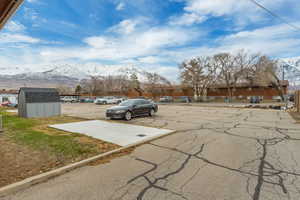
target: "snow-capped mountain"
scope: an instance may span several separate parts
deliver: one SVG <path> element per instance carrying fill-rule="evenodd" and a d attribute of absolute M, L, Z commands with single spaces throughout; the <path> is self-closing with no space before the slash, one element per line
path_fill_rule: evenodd
<path fill-rule="evenodd" d="M 92 76 L 125 75 L 129 75 L 129 72 L 135 72 L 141 82 L 145 81 L 145 70 L 141 68 L 134 67 L 130 65 L 101 65 L 96 63 L 76 64 L 60 64 L 51 64 L 34 67 L 32 66 L 24 66 L 8 67 L 0 66 L 0 89 L 5 88 L 13 88 L 13 89 L 24 86 L 52 86 L 65 85 L 74 87 L 76 85 L 83 79 L 86 79 Z M 294 87 L 300 85 L 300 56 L 295 58 L 280 59 L 279 62 L 281 66 L 284 66 L 285 72 L 285 79 L 290 80 L 290 86 Z M 147 70 L 153 71 L 154 69 L 151 70 L 147 68 Z"/>
<path fill-rule="evenodd" d="M 107 66 L 91 64 L 55 64 L 57 65 L 42 66 L 35 70 L 31 70 L 27 67 L 0 67 L 0 89 L 7 88 L 16 88 L 24 86 L 29 86 L 33 87 L 37 86 L 50 87 L 48 86 L 55 87 L 61 85 L 75 87 L 82 79 L 86 79 L 92 76 L 124 75 L 128 75 L 130 70 L 130 72 L 134 71 L 142 82 L 144 79 L 142 71 L 135 68 L 131 66 L 123 66 L 119 65 L 113 66 Z"/>
<path fill-rule="evenodd" d="M 51 77 L 57 78 L 58 77 L 67 77 L 80 80 L 88 78 L 91 76 L 98 76 L 121 75 L 125 75 L 129 73 L 134 72 L 138 75 L 139 78 L 143 79 L 143 74 L 144 70 L 139 68 L 128 65 L 107 65 L 92 64 L 88 63 L 86 64 L 59 64 L 40 66 L 36 69 L 31 69 L 31 71 L 29 67 L 0 67 L 0 76 L 7 76 L 7 75 L 25 79 L 28 78 L 32 78 L 36 79 L 38 78 L 51 79 Z"/>
<path fill-rule="evenodd" d="M 65 65 L 55 66 L 51 67 L 53 68 L 47 69 L 44 71 L 39 73 L 43 76 L 49 76 L 47 77 L 56 76 L 64 76 L 78 79 L 82 79 L 87 78 L 89 74 L 85 71 L 77 67 L 71 66 L 72 65 L 63 64 Z"/>
<path fill-rule="evenodd" d="M 102 76 L 110 75 L 114 75 L 120 73 L 121 68 L 125 68 L 124 67 L 118 66 L 98 66 L 86 64 L 78 65 L 80 64 L 74 65 L 76 64 L 55 64 L 57 65 L 42 66 L 37 69 L 31 69 L 28 67 L 0 67 L 0 75 L 4 76 L 5 75 L 17 76 L 21 76 L 25 78 L 31 78 L 29 77 L 39 78 L 37 77 L 45 78 L 43 77 L 49 78 L 53 76 L 57 77 L 60 76 L 74 78 L 81 80 L 80 79 L 88 78 L 89 76 L 104 75 Z"/>

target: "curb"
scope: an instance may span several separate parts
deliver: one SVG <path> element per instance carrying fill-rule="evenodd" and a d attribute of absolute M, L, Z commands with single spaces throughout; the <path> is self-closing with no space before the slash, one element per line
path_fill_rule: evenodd
<path fill-rule="evenodd" d="M 14 183 L 1 188 L 0 189 L 0 197 L 3 197 L 17 192 L 28 188 L 33 185 L 39 184 L 39 183 L 48 181 L 50 179 L 64 174 L 73 170 L 84 166 L 90 163 L 98 160 L 107 156 L 111 155 L 115 153 L 118 153 L 132 147 L 136 147 L 141 145 L 152 141 L 158 139 L 168 136 L 177 132 L 175 130 L 171 132 L 170 133 L 158 135 L 126 146 L 95 156 L 63 167 L 47 172 L 26 179 L 19 182 Z"/>

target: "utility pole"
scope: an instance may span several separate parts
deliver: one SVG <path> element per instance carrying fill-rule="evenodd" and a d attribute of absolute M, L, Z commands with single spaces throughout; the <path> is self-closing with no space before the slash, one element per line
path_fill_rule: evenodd
<path fill-rule="evenodd" d="M 283 72 L 282 79 L 283 80 L 285 80 L 285 67 L 283 65 L 283 70 L 282 74 Z"/>
<path fill-rule="evenodd" d="M 284 64 L 280 67 L 282 67 L 282 81 L 286 80 L 285 79 L 285 68 L 289 67 L 289 65 L 288 64 Z M 287 95 L 284 95 L 284 100 L 286 104 L 286 110 L 288 106 L 288 100 Z"/>
<path fill-rule="evenodd" d="M 285 68 L 286 68 L 290 65 L 284 64 L 282 66 L 282 80 L 285 80 Z"/>

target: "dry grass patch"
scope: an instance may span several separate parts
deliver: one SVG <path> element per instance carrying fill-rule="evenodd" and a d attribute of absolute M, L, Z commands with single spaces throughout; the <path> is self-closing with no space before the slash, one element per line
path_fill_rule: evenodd
<path fill-rule="evenodd" d="M 83 119 L 65 116 L 57 117 L 34 119 L 27 119 L 18 117 L 15 113 L 9 113 L 4 109 L 0 107 L 0 113 L 3 117 L 4 132 L 0 136 L 0 187 L 54 169 L 106 152 L 119 148 L 120 146 L 110 143 L 85 136 L 80 134 L 70 133 L 48 127 L 48 125 L 53 124 L 76 122 L 83 121 Z"/>

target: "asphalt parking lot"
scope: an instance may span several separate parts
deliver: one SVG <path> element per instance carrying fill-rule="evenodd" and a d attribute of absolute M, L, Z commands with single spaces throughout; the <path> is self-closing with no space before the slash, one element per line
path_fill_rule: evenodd
<path fill-rule="evenodd" d="M 92 103 L 65 103 L 63 104 L 62 105 L 62 113 L 63 115 L 67 115 L 75 117 L 85 118 L 86 119 L 105 119 L 105 113 L 106 109 L 114 105 L 96 105 Z"/>
<path fill-rule="evenodd" d="M 130 122 L 126 122 L 127 123 L 135 124 L 154 127 L 162 128 L 166 128 L 174 130 L 185 130 L 191 128 L 198 127 L 199 120 L 208 122 L 213 121 L 217 119 L 221 116 L 227 118 L 227 120 L 230 120 L 231 113 L 236 111 L 228 108 L 205 107 L 201 106 L 197 106 L 181 104 L 166 104 L 162 105 L 159 105 L 159 109 L 154 117 L 141 117 L 133 118 Z M 87 119 L 99 119 L 104 120 L 106 119 L 105 114 L 106 109 L 115 105 L 106 105 L 84 104 L 79 104 L 75 103 L 71 104 L 67 103 L 62 105 L 62 111 L 63 115 L 65 115 Z M 112 120 L 118 122 L 125 122 L 125 120 Z M 223 112 L 225 108 L 227 112 Z"/>
<path fill-rule="evenodd" d="M 146 200 L 151 199 L 178 200 L 182 199 L 199 200 L 265 200 L 300 199 L 300 153 L 299 149 L 300 141 L 300 125 L 295 122 L 287 112 L 272 110 L 246 109 L 232 108 L 189 106 L 161 105 L 156 116 L 132 119 L 129 123 L 177 130 L 176 133 L 137 147 L 131 154 L 113 160 L 109 163 L 93 166 L 86 166 L 76 170 L 3 199 L 16 200 L 84 200 L 92 200 L 96 199 L 111 200 L 121 199 L 126 200 Z M 64 114 L 92 119 L 104 119 L 104 113 L 107 106 L 98 106 L 91 104 L 64 104 L 63 109 Z"/>

